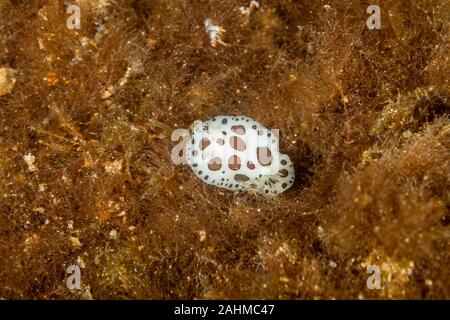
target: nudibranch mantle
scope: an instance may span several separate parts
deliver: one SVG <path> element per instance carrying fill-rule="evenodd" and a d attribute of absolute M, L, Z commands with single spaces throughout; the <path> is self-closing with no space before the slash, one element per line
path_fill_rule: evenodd
<path fill-rule="evenodd" d="M 288 155 L 279 153 L 279 141 L 277 130 L 270 130 L 251 118 L 243 116 L 217 116 L 207 121 L 195 121 L 191 128 L 191 138 L 186 144 L 186 160 L 196 176 L 206 183 L 222 188 L 233 190 L 255 191 L 267 196 L 275 196 L 290 188 L 293 184 L 295 177 L 294 167 Z"/>

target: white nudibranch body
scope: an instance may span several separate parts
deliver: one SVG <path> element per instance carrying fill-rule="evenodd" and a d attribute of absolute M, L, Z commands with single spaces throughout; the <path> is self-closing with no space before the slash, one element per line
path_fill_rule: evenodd
<path fill-rule="evenodd" d="M 205 122 L 195 121 L 191 129 L 191 138 L 186 145 L 186 160 L 196 176 L 206 183 L 222 188 L 233 190 L 255 191 L 267 196 L 275 196 L 291 187 L 295 178 L 295 173 L 293 165 L 288 155 L 279 153 L 279 141 L 277 132 L 269 130 L 253 119 L 243 116 L 217 116 Z"/>

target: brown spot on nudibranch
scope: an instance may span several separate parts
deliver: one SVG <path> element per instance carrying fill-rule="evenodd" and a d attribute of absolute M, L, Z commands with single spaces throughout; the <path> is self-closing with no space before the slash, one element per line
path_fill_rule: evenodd
<path fill-rule="evenodd" d="M 272 157 L 270 149 L 266 147 L 258 147 L 257 150 L 257 158 L 261 165 L 265 166 L 270 165 L 272 161 Z"/>
<path fill-rule="evenodd" d="M 252 161 L 248 161 L 247 163 L 247 167 L 251 170 L 254 170 L 255 169 L 255 165 Z"/>
<path fill-rule="evenodd" d="M 223 139 L 219 138 L 218 140 L 217 138 L 217 143 L 220 145 L 224 145 L 225 141 Z"/>
<path fill-rule="evenodd" d="M 234 171 L 239 170 L 241 166 L 241 162 L 239 157 L 236 155 L 234 155 L 229 158 L 228 163 L 229 168 Z"/>
<path fill-rule="evenodd" d="M 235 133 L 240 135 L 244 135 L 245 133 L 245 127 L 241 125 L 235 125 L 231 127 L 231 130 Z"/>
<path fill-rule="evenodd" d="M 244 151 L 246 148 L 245 142 L 240 138 L 236 136 L 232 136 L 229 141 L 232 148 L 239 151 Z"/>
<path fill-rule="evenodd" d="M 199 146 L 200 150 L 204 150 L 206 148 L 210 145 L 210 140 L 208 138 L 204 138 L 200 141 Z"/>
<path fill-rule="evenodd" d="M 221 169 L 222 165 L 222 162 L 220 158 L 218 157 L 211 159 L 208 164 L 208 166 L 209 170 L 213 171 L 217 171 Z"/>
<path fill-rule="evenodd" d="M 281 159 L 281 164 L 284 165 L 288 164 L 287 163 L 287 161 L 283 159 L 282 161 Z"/>
<path fill-rule="evenodd" d="M 288 176 L 288 171 L 285 169 L 283 169 L 279 171 L 281 177 L 285 177 Z"/>
<path fill-rule="evenodd" d="M 223 119 L 222 122 L 222 124 L 226 124 L 227 123 L 227 119 Z"/>
<path fill-rule="evenodd" d="M 282 186 L 283 189 L 287 187 L 287 184 L 285 183 L 283 183 Z"/>
<path fill-rule="evenodd" d="M 236 174 L 234 177 L 235 180 L 238 181 L 248 181 L 249 179 L 249 177 L 245 175 L 241 174 Z"/>

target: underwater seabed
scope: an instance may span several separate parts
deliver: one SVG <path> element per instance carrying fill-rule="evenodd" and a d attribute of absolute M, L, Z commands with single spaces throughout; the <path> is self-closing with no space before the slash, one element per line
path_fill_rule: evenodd
<path fill-rule="evenodd" d="M 354 1 L 237 1 L 113 1 L 82 0 L 69 5 L 54 0 L 26 1 L 0 1 L 0 279 L 0 299 L 449 299 L 449 158 L 449 24 L 450 2 L 442 0 L 384 1 L 372 5 Z M 205 139 L 196 141 L 189 152 L 224 150 L 233 154 L 221 160 L 221 172 L 211 152 L 200 169 L 172 161 L 172 153 L 196 120 L 204 122 L 223 115 L 252 119 L 252 125 L 220 126 L 229 138 L 210 137 L 208 150 Z M 275 141 L 278 152 L 245 138 L 254 123 L 280 132 Z M 282 165 L 271 173 L 272 180 L 258 177 L 269 163 Z M 218 187 L 223 176 L 231 180 L 225 188 Z M 172 142 L 172 135 L 178 128 L 183 131 Z"/>

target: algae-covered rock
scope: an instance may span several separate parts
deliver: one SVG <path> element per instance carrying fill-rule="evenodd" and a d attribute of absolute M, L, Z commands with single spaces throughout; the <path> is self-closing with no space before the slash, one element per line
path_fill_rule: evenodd
<path fill-rule="evenodd" d="M 16 75 L 16 70 L 6 67 L 0 67 L 0 97 L 5 95 L 11 93 L 14 88 L 16 82 L 15 73 Z"/>

